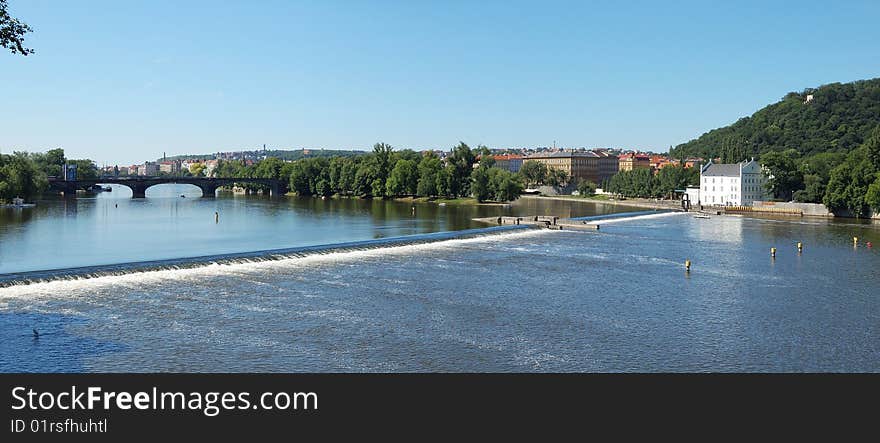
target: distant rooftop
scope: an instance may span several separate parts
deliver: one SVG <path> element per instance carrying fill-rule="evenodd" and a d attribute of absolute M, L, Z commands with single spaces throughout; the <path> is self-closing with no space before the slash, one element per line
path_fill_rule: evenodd
<path fill-rule="evenodd" d="M 739 176 L 741 166 L 749 163 L 755 160 L 747 160 L 740 163 L 731 164 L 711 163 L 704 166 L 701 172 L 702 176 Z"/>
<path fill-rule="evenodd" d="M 527 159 L 540 158 L 560 158 L 583 157 L 597 158 L 608 157 L 610 155 L 604 152 L 586 151 L 579 151 L 575 152 L 569 151 L 556 151 L 556 152 L 532 154 L 526 157 Z"/>

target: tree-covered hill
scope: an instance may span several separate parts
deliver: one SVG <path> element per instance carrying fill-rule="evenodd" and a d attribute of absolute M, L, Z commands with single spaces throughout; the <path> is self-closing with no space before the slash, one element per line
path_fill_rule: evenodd
<path fill-rule="evenodd" d="M 765 107 L 749 117 L 744 117 L 732 125 L 712 130 L 691 141 L 676 146 L 669 153 L 675 157 L 692 156 L 707 158 L 738 157 L 742 159 L 772 151 L 796 150 L 803 157 L 825 152 L 847 153 L 860 146 L 867 139 L 869 134 L 880 122 L 880 78 L 849 83 L 834 83 L 801 92 L 791 92 L 780 101 Z"/>

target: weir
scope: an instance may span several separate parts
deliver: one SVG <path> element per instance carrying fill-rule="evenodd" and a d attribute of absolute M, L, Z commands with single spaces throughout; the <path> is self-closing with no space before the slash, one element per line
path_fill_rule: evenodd
<path fill-rule="evenodd" d="M 601 225 L 597 222 L 611 223 L 633 219 L 648 218 L 666 215 L 685 214 L 681 211 L 665 210 L 650 210 L 646 211 L 629 212 L 592 216 L 565 218 L 554 216 L 533 215 L 529 216 L 504 216 L 477 218 L 473 221 L 501 226 L 509 225 L 520 226 L 524 225 L 557 230 L 599 230 Z"/>
<path fill-rule="evenodd" d="M 513 225 L 431 233 L 369 240 L 265 250 L 237 253 L 211 255 L 173 259 L 157 260 L 33 271 L 4 274 L 0 275 L 0 288 L 60 280 L 78 280 L 151 271 L 194 268 L 211 264 L 229 264 L 262 262 L 343 252 L 368 250 L 391 247 L 438 242 L 446 240 L 472 238 L 534 228 L 527 225 Z"/>

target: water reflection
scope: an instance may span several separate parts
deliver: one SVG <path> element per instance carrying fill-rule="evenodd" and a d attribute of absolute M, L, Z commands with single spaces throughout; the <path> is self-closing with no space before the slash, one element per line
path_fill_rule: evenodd
<path fill-rule="evenodd" d="M 269 197 L 261 195 L 246 195 L 220 192 L 216 198 L 200 198 L 201 190 L 193 185 L 164 184 L 148 188 L 146 199 L 131 199 L 131 189 L 121 185 L 111 185 L 113 191 L 94 195 L 80 194 L 78 198 L 56 198 L 39 201 L 36 208 L 0 211 L 0 273 L 4 273 L 229 253 L 341 242 L 480 227 L 472 218 L 531 214 L 577 216 L 629 211 L 633 209 L 578 201 L 571 202 L 525 198 L 510 205 L 444 205 L 375 199 Z M 215 212 L 219 214 L 219 223 L 215 222 Z"/>

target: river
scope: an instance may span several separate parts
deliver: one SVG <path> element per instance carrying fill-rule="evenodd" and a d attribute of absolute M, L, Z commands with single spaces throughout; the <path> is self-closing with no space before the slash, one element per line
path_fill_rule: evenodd
<path fill-rule="evenodd" d="M 491 372 L 674 371 L 880 371 L 880 290 L 880 250 L 866 247 L 865 241 L 880 242 L 878 224 L 801 218 L 784 220 L 730 216 L 696 219 L 686 214 L 656 214 L 602 222 L 600 232 L 574 232 L 525 229 L 428 242 L 306 254 L 265 261 L 249 260 L 0 287 L 0 371 L 78 372 L 83 371 L 284 372 L 487 371 Z M 120 198 L 116 191 L 90 199 L 43 201 L 35 208 L 0 211 L 0 274 L 60 268 L 294 247 L 476 228 L 472 217 L 537 213 L 579 217 L 628 210 L 623 207 L 528 199 L 506 206 L 415 205 L 399 202 L 242 196 L 201 199 L 184 188 L 171 188 L 137 201 Z M 685 259 L 693 261 L 691 273 L 684 272 Z M 775 260 L 769 256 L 770 247 L 779 248 Z M 796 242 L 806 246 L 798 255 Z"/>

